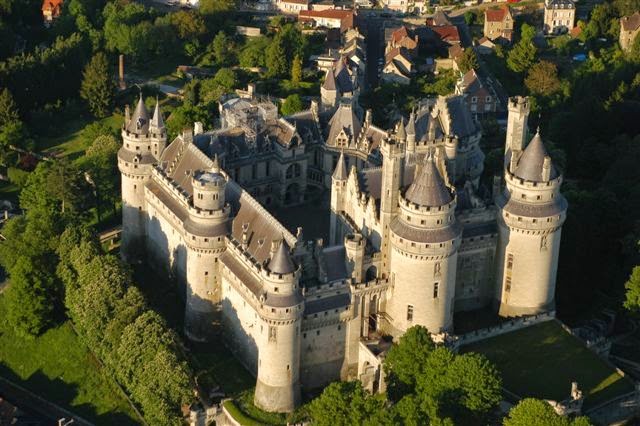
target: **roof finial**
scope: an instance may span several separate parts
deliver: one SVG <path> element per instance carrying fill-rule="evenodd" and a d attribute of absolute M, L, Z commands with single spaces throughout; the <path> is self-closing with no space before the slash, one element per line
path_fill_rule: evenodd
<path fill-rule="evenodd" d="M 215 173 L 220 173 L 220 167 L 219 162 L 218 155 L 217 152 L 214 156 L 212 168 L 212 172 Z"/>

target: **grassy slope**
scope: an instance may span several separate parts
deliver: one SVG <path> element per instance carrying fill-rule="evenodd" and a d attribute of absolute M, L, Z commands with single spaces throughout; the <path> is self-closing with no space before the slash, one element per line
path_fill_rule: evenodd
<path fill-rule="evenodd" d="M 495 363 L 502 374 L 505 388 L 519 395 L 558 400 L 566 399 L 569 395 L 572 380 L 577 381 L 586 396 L 585 407 L 593 406 L 619 395 L 633 390 L 633 384 L 627 379 L 621 376 L 594 353 L 585 347 L 581 341 L 568 333 L 555 321 L 550 321 L 463 347 L 464 352 L 474 351 L 482 353 Z"/>
<path fill-rule="evenodd" d="M 136 424 L 136 415 L 106 374 L 102 372 L 96 361 L 80 341 L 68 323 L 49 330 L 37 338 L 26 340 L 15 335 L 6 321 L 6 309 L 0 294 L 0 375 L 30 390 L 36 394 L 98 424 L 107 425 L 117 424 L 124 425 Z"/>
<path fill-rule="evenodd" d="M 114 129 L 119 129 L 122 123 L 123 117 L 117 114 L 113 115 L 100 120 L 79 116 L 75 119 L 67 121 L 61 124 L 63 128 L 60 136 L 44 138 L 39 139 L 37 142 L 38 147 L 44 151 L 57 153 L 74 158 L 83 153 L 88 147 L 83 140 L 79 137 L 82 130 L 89 124 L 96 122 L 101 122 Z"/>

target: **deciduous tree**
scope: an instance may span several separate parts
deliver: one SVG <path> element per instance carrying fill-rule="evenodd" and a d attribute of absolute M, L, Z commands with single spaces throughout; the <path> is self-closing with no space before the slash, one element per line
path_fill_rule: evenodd
<path fill-rule="evenodd" d="M 293 114 L 300 111 L 304 108 L 303 103 L 301 97 L 297 94 L 292 94 L 287 97 L 281 106 L 281 114 L 285 116 Z"/>
<path fill-rule="evenodd" d="M 573 419 L 558 415 L 552 407 L 545 401 L 532 398 L 527 398 L 522 400 L 510 410 L 509 414 L 503 421 L 503 426 L 588 426 L 591 424 L 586 417 L 580 417 Z"/>
<path fill-rule="evenodd" d="M 531 67 L 525 80 L 525 84 L 532 93 L 543 96 L 550 96 L 560 90 L 560 81 L 558 77 L 558 72 L 557 67 L 554 63 L 542 60 Z"/>

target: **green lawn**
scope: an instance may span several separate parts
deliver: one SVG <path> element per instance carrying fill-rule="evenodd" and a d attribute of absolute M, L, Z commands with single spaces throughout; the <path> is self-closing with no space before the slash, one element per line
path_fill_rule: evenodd
<path fill-rule="evenodd" d="M 79 116 L 73 119 L 62 122 L 58 132 L 59 135 L 54 137 L 45 137 L 37 139 L 37 144 L 38 148 L 45 152 L 49 152 L 64 156 L 68 156 L 75 158 L 84 152 L 92 141 L 86 141 L 81 136 L 81 131 L 89 124 L 96 122 L 101 122 L 116 130 L 119 129 L 122 124 L 123 117 L 117 113 L 100 120 L 91 119 L 83 116 Z"/>
<path fill-rule="evenodd" d="M 108 374 L 104 374 L 97 362 L 80 341 L 68 323 L 49 330 L 37 338 L 29 340 L 16 336 L 6 321 L 6 309 L 3 302 L 3 296 L 0 294 L 0 375 L 46 399 L 57 404 L 86 419 L 100 425 L 135 425 L 137 417 Z"/>
<path fill-rule="evenodd" d="M 530 396 L 540 398 L 559 400 L 566 399 L 569 395 L 572 381 L 577 381 L 580 388 L 586 395 L 585 408 L 592 407 L 616 396 L 632 391 L 634 387 L 631 381 L 621 376 L 600 358 L 586 347 L 580 340 L 566 332 L 555 320 L 543 323 L 466 346 L 462 348 L 463 352 L 478 352 L 485 355 L 496 364 L 502 375 L 505 388 L 523 397 Z"/>

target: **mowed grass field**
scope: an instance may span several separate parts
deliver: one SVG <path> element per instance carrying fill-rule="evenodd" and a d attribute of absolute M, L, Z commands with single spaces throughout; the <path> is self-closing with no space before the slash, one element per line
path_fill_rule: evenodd
<path fill-rule="evenodd" d="M 565 331 L 557 321 L 549 321 L 520 330 L 502 335 L 463 347 L 462 352 L 480 352 L 495 363 L 502 375 L 504 388 L 522 397 L 532 397 L 557 400 L 563 400 L 569 397 L 572 382 L 577 381 L 585 396 L 585 408 L 593 407 L 614 397 L 633 391 L 634 387 L 630 380 L 622 376 L 613 368 L 585 346 L 582 341 Z"/>
<path fill-rule="evenodd" d="M 15 334 L 6 319 L 6 309 L 3 295 L 0 294 L 0 376 L 5 378 L 58 405 L 98 425 L 138 425 L 137 417 L 110 377 L 109 373 L 103 370 L 74 332 L 68 322 L 47 331 L 39 337 L 32 339 L 23 339 Z"/>

